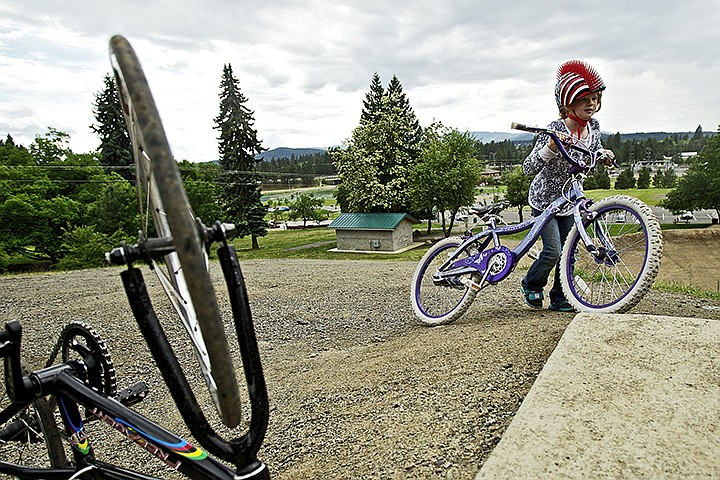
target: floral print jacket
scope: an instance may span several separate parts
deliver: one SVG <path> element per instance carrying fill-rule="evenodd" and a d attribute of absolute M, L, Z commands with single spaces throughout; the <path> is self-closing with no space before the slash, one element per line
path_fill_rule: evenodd
<path fill-rule="evenodd" d="M 539 134 L 533 149 L 523 163 L 523 170 L 526 175 L 536 175 L 531 183 L 529 193 L 529 205 L 534 209 L 542 211 L 551 203 L 562 195 L 563 188 L 572 176 L 568 173 L 569 163 L 559 154 L 554 154 L 549 148 L 550 137 L 545 134 Z M 601 141 L 601 135 L 599 122 L 593 118 L 588 123 L 588 136 L 580 141 L 591 151 L 596 151 L 603 148 Z M 559 119 L 550 123 L 547 128 L 569 134 L 571 133 L 563 120 Z M 588 161 L 587 155 L 569 148 L 569 153 L 574 159 Z M 572 212 L 562 212 L 558 215 L 568 215 Z"/>

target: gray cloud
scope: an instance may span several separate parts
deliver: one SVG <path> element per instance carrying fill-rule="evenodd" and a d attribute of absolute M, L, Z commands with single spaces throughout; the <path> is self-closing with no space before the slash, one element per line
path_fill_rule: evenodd
<path fill-rule="evenodd" d="M 261 3 L 244 0 L 121 2 L 79 0 L 59 5 L 54 0 L 37 0 L 29 10 L 21 0 L 7 0 L 0 7 L 0 102 L 23 106 L 36 114 L 36 126 L 52 122 L 54 127 L 85 137 L 83 145 L 97 146 L 85 127 L 94 121 L 89 108 L 94 93 L 102 87 L 102 77 L 109 69 L 106 44 L 113 33 L 125 34 L 137 50 L 160 105 L 167 111 L 162 116 L 177 139 L 196 135 L 195 145 L 177 145 L 178 155 L 204 161 L 216 155 L 215 132 L 211 129 L 223 63 L 231 63 L 256 117 L 265 146 L 326 146 L 342 142 L 357 124 L 363 96 L 375 71 L 385 83 L 397 74 L 419 118 L 429 121 L 435 118 L 450 126 L 480 130 L 506 130 L 511 120 L 545 123 L 555 115 L 552 88 L 556 66 L 570 58 L 584 58 L 598 67 L 608 86 L 600 122 L 612 131 L 693 130 L 699 124 L 714 130 L 718 122 L 716 111 L 720 96 L 713 87 L 720 73 L 715 46 L 720 42 L 720 12 L 714 0 L 607 1 L 591 4 L 570 0 L 542 3 L 526 0 L 511 2 L 410 0 L 404 3 L 373 0 L 342 2 L 267 0 Z M 22 127 L 7 109 L 0 109 L 0 126 L 11 131 Z"/>

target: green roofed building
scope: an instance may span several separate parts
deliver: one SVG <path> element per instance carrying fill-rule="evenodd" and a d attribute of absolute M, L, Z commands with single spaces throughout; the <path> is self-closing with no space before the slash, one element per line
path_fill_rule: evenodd
<path fill-rule="evenodd" d="M 337 251 L 353 251 L 374 252 L 397 253 L 418 246 L 413 241 L 413 224 L 418 222 L 411 216 L 404 213 L 341 213 L 328 227 L 336 230 Z"/>

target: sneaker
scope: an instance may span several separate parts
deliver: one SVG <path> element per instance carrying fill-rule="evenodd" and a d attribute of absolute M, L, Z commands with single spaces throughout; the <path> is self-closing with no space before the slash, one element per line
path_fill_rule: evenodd
<path fill-rule="evenodd" d="M 534 309 L 541 309 L 543 306 L 543 293 L 539 292 L 531 291 L 524 288 L 526 287 L 521 286 L 521 290 L 523 294 L 525 302 L 528 306 Z"/>
<path fill-rule="evenodd" d="M 575 308 L 566 300 L 556 303 L 551 303 L 548 308 L 550 310 L 562 312 L 576 312 Z"/>

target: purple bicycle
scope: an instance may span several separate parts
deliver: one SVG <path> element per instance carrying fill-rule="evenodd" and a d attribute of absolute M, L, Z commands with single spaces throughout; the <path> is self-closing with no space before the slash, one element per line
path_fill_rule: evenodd
<path fill-rule="evenodd" d="M 638 199 L 624 195 L 611 196 L 597 202 L 583 196 L 582 181 L 588 173 L 602 158 L 604 151 L 591 152 L 581 143 L 553 130 L 513 123 L 512 128 L 550 136 L 558 146 L 561 154 L 568 162 L 571 179 L 565 186 L 563 194 L 545 209 L 541 215 L 516 225 L 498 225 L 499 214 L 508 204 L 494 204 L 475 210 L 475 214 L 487 216 L 487 228 L 478 233 L 469 232 L 461 237 L 449 237 L 438 242 L 426 252 L 415 271 L 411 286 L 411 303 L 418 319 L 426 325 L 439 325 L 453 322 L 466 312 L 480 291 L 507 278 L 522 257 L 529 252 L 547 223 L 560 212 L 571 210 L 575 223 L 565 242 L 560 261 L 562 287 L 568 300 L 578 311 L 605 313 L 624 313 L 638 303 L 653 283 L 659 270 L 662 254 L 662 235 L 660 225 L 649 207 Z M 528 230 L 527 236 L 513 249 L 501 243 L 501 237 Z M 566 149 L 575 149 L 587 155 L 590 163 L 574 161 Z"/>

